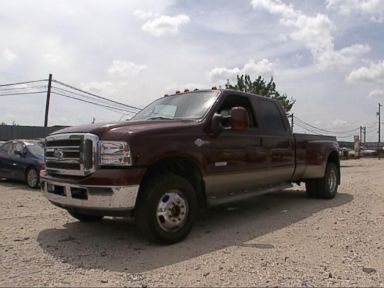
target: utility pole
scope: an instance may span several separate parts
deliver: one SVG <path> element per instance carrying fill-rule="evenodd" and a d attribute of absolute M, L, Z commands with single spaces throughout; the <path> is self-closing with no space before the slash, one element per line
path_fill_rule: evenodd
<path fill-rule="evenodd" d="M 378 159 L 380 159 L 381 149 L 380 145 L 381 141 L 381 105 L 382 107 L 381 103 L 378 103 L 378 113 L 377 111 L 378 119 L 378 142 L 377 147 L 378 155 Z"/>
<path fill-rule="evenodd" d="M 363 131 L 364 137 L 364 145 L 366 142 L 366 126 L 363 127 L 364 133 Z"/>
<path fill-rule="evenodd" d="M 47 94 L 46 103 L 45 116 L 44 127 L 48 127 L 48 120 L 49 110 L 50 98 L 51 90 L 52 78 L 52 74 L 49 74 L 48 85 Z"/>
<path fill-rule="evenodd" d="M 294 114 L 293 113 L 290 115 L 291 119 L 291 131 L 293 134 L 294 120 Z"/>
<path fill-rule="evenodd" d="M 361 125 L 360 127 L 360 131 L 359 135 L 360 145 L 362 144 L 362 138 L 363 140 L 362 136 L 363 132 L 361 131 L 363 131 L 363 127 Z"/>

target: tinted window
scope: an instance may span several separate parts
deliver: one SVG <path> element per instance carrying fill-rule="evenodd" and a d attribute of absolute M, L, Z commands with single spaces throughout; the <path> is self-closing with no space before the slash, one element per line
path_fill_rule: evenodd
<path fill-rule="evenodd" d="M 261 125 L 264 129 L 275 130 L 285 131 L 285 129 L 281 116 L 281 114 L 278 108 L 274 102 L 268 101 L 258 100 L 260 101 L 256 101 L 256 103 L 257 107 L 256 107 L 259 119 L 260 119 Z"/>

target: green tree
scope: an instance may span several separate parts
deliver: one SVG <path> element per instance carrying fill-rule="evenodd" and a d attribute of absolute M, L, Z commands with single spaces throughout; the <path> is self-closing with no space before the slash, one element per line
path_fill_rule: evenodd
<path fill-rule="evenodd" d="M 252 81 L 250 75 L 244 74 L 246 75 L 237 75 L 237 85 L 232 85 L 228 82 L 226 86 L 227 88 L 236 90 L 246 92 L 263 96 L 274 99 L 280 102 L 283 107 L 287 113 L 291 110 L 296 101 L 292 98 L 289 99 L 286 94 L 280 94 L 276 89 L 276 84 L 272 76 L 269 82 L 265 81 L 260 75 L 256 80 Z"/>

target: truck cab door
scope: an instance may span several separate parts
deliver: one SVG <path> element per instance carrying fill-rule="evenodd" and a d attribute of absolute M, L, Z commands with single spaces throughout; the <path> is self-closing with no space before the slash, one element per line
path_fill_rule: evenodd
<path fill-rule="evenodd" d="M 254 103 L 257 117 L 260 124 L 260 134 L 263 139 L 263 144 L 267 154 L 268 170 L 265 180 L 265 184 L 275 185 L 289 181 L 294 173 L 295 162 L 294 147 L 294 142 L 284 110 L 274 102 L 267 99 L 254 99 Z"/>
<path fill-rule="evenodd" d="M 263 181 L 266 175 L 267 164 L 266 159 L 266 152 L 262 145 L 262 139 L 259 137 L 253 110 L 249 98 L 244 96 L 234 95 L 228 95 L 219 107 L 216 112 L 224 116 L 228 116 L 228 112 L 234 107 L 241 107 L 245 108 L 249 117 L 249 127 L 244 131 L 235 131 L 231 129 L 226 129 L 217 135 L 209 137 L 202 147 L 202 151 L 207 164 L 206 171 L 206 175 L 204 178 L 208 202 L 214 202 L 240 194 L 254 191 Z"/>

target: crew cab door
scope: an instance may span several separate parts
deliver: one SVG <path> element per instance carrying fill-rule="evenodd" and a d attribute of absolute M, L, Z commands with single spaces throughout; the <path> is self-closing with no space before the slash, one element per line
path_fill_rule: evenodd
<path fill-rule="evenodd" d="M 249 117 L 249 127 L 244 131 L 225 130 L 215 136 L 210 137 L 202 146 L 203 155 L 207 163 L 207 174 L 205 178 L 206 189 L 208 201 L 213 201 L 222 199 L 239 194 L 250 192 L 256 189 L 261 185 L 266 175 L 266 171 L 268 164 L 266 160 L 266 152 L 262 145 L 262 139 L 259 137 L 257 124 L 255 120 L 254 113 L 249 97 L 236 95 L 227 95 L 222 103 L 215 112 L 224 116 L 228 115 L 232 107 L 241 107 L 245 108 Z"/>
<path fill-rule="evenodd" d="M 264 183 L 272 185 L 279 184 L 289 181 L 293 175 L 295 162 L 294 161 L 294 142 L 287 119 L 285 115 L 285 112 L 280 105 L 278 105 L 273 101 L 259 97 L 255 97 L 252 100 L 256 113 L 257 120 L 260 126 L 260 136 L 263 140 L 262 144 L 267 154 L 266 158 L 267 158 L 268 167 Z"/>

